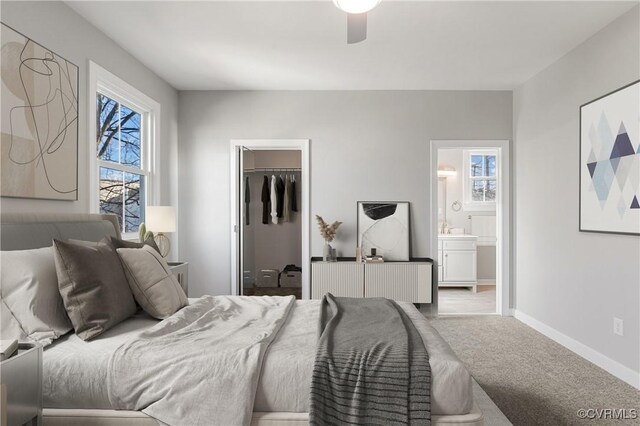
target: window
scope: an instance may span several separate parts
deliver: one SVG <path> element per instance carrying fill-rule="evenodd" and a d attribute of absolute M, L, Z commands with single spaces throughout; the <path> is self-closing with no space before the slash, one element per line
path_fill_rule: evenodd
<path fill-rule="evenodd" d="M 497 198 L 497 154 L 495 150 L 475 150 L 473 151 L 465 151 L 464 180 L 464 208 L 469 211 L 480 210 L 495 210 L 495 206 Z"/>
<path fill-rule="evenodd" d="M 95 114 L 91 128 L 92 132 L 95 136 L 92 151 L 95 160 L 92 166 L 92 173 L 95 184 L 95 191 L 92 195 L 92 211 L 114 214 L 118 216 L 122 234 L 126 237 L 136 236 L 140 225 L 145 219 L 145 211 L 153 197 L 154 159 L 155 136 L 157 132 L 159 105 L 154 101 L 100 67 L 92 63 L 90 67 L 91 102 L 95 107 Z"/>
<path fill-rule="evenodd" d="M 145 202 L 145 180 L 149 172 L 141 167 L 142 161 L 142 119 L 140 113 L 98 92 L 96 99 L 97 124 L 96 122 L 97 134 L 96 142 L 99 167 L 99 201 L 100 213 L 110 213 L 118 215 L 122 233 L 137 232 L 140 224 L 144 220 Z"/>

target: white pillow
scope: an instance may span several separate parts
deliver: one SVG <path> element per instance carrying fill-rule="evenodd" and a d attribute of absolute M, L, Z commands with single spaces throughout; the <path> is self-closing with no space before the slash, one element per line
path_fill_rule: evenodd
<path fill-rule="evenodd" d="M 135 299 L 148 314 L 157 319 L 165 319 L 188 304 L 188 300 L 182 288 L 162 256 L 146 244 L 143 248 L 118 248 L 117 252 L 122 261 L 127 279 Z"/>
<path fill-rule="evenodd" d="M 72 330 L 72 326 L 65 309 L 59 291 L 53 252 L 51 247 L 37 249 L 0 252 L 0 315 L 2 320 L 0 326 L 0 335 L 5 339 L 33 340 L 46 346 L 54 340 Z"/>

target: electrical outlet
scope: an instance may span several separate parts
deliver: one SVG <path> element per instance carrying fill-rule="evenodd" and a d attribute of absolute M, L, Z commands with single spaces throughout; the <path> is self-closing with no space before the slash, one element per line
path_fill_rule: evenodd
<path fill-rule="evenodd" d="M 623 320 L 615 317 L 613 319 L 613 333 L 620 336 L 623 336 Z"/>

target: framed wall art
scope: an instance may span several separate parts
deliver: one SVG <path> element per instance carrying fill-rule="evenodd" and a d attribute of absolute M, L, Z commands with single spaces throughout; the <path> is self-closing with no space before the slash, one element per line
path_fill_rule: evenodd
<path fill-rule="evenodd" d="M 0 196 L 7 197 L 65 200 L 77 200 L 78 192 L 78 67 L 55 53 L 8 26 L 1 24 L 1 47 L 2 61 L 0 73 L 1 84 L 0 159 L 1 173 Z"/>
<path fill-rule="evenodd" d="M 367 202 L 357 202 L 357 227 L 358 245 L 362 251 L 363 255 L 370 255 L 372 247 L 376 249 L 377 254 L 383 256 L 385 261 L 410 261 L 410 219 L 408 202 Z"/>
<path fill-rule="evenodd" d="M 593 232 L 640 235 L 640 80 L 580 106 L 580 154 L 579 231 Z"/>

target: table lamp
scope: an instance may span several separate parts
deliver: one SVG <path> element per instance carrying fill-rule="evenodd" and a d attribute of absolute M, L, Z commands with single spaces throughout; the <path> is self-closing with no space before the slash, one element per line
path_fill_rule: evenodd
<path fill-rule="evenodd" d="M 173 206 L 149 206 L 146 208 L 145 221 L 147 229 L 154 232 L 156 244 L 157 244 L 163 257 L 167 257 L 170 251 L 170 239 L 163 233 L 176 232 L 176 223 L 175 210 Z"/>

